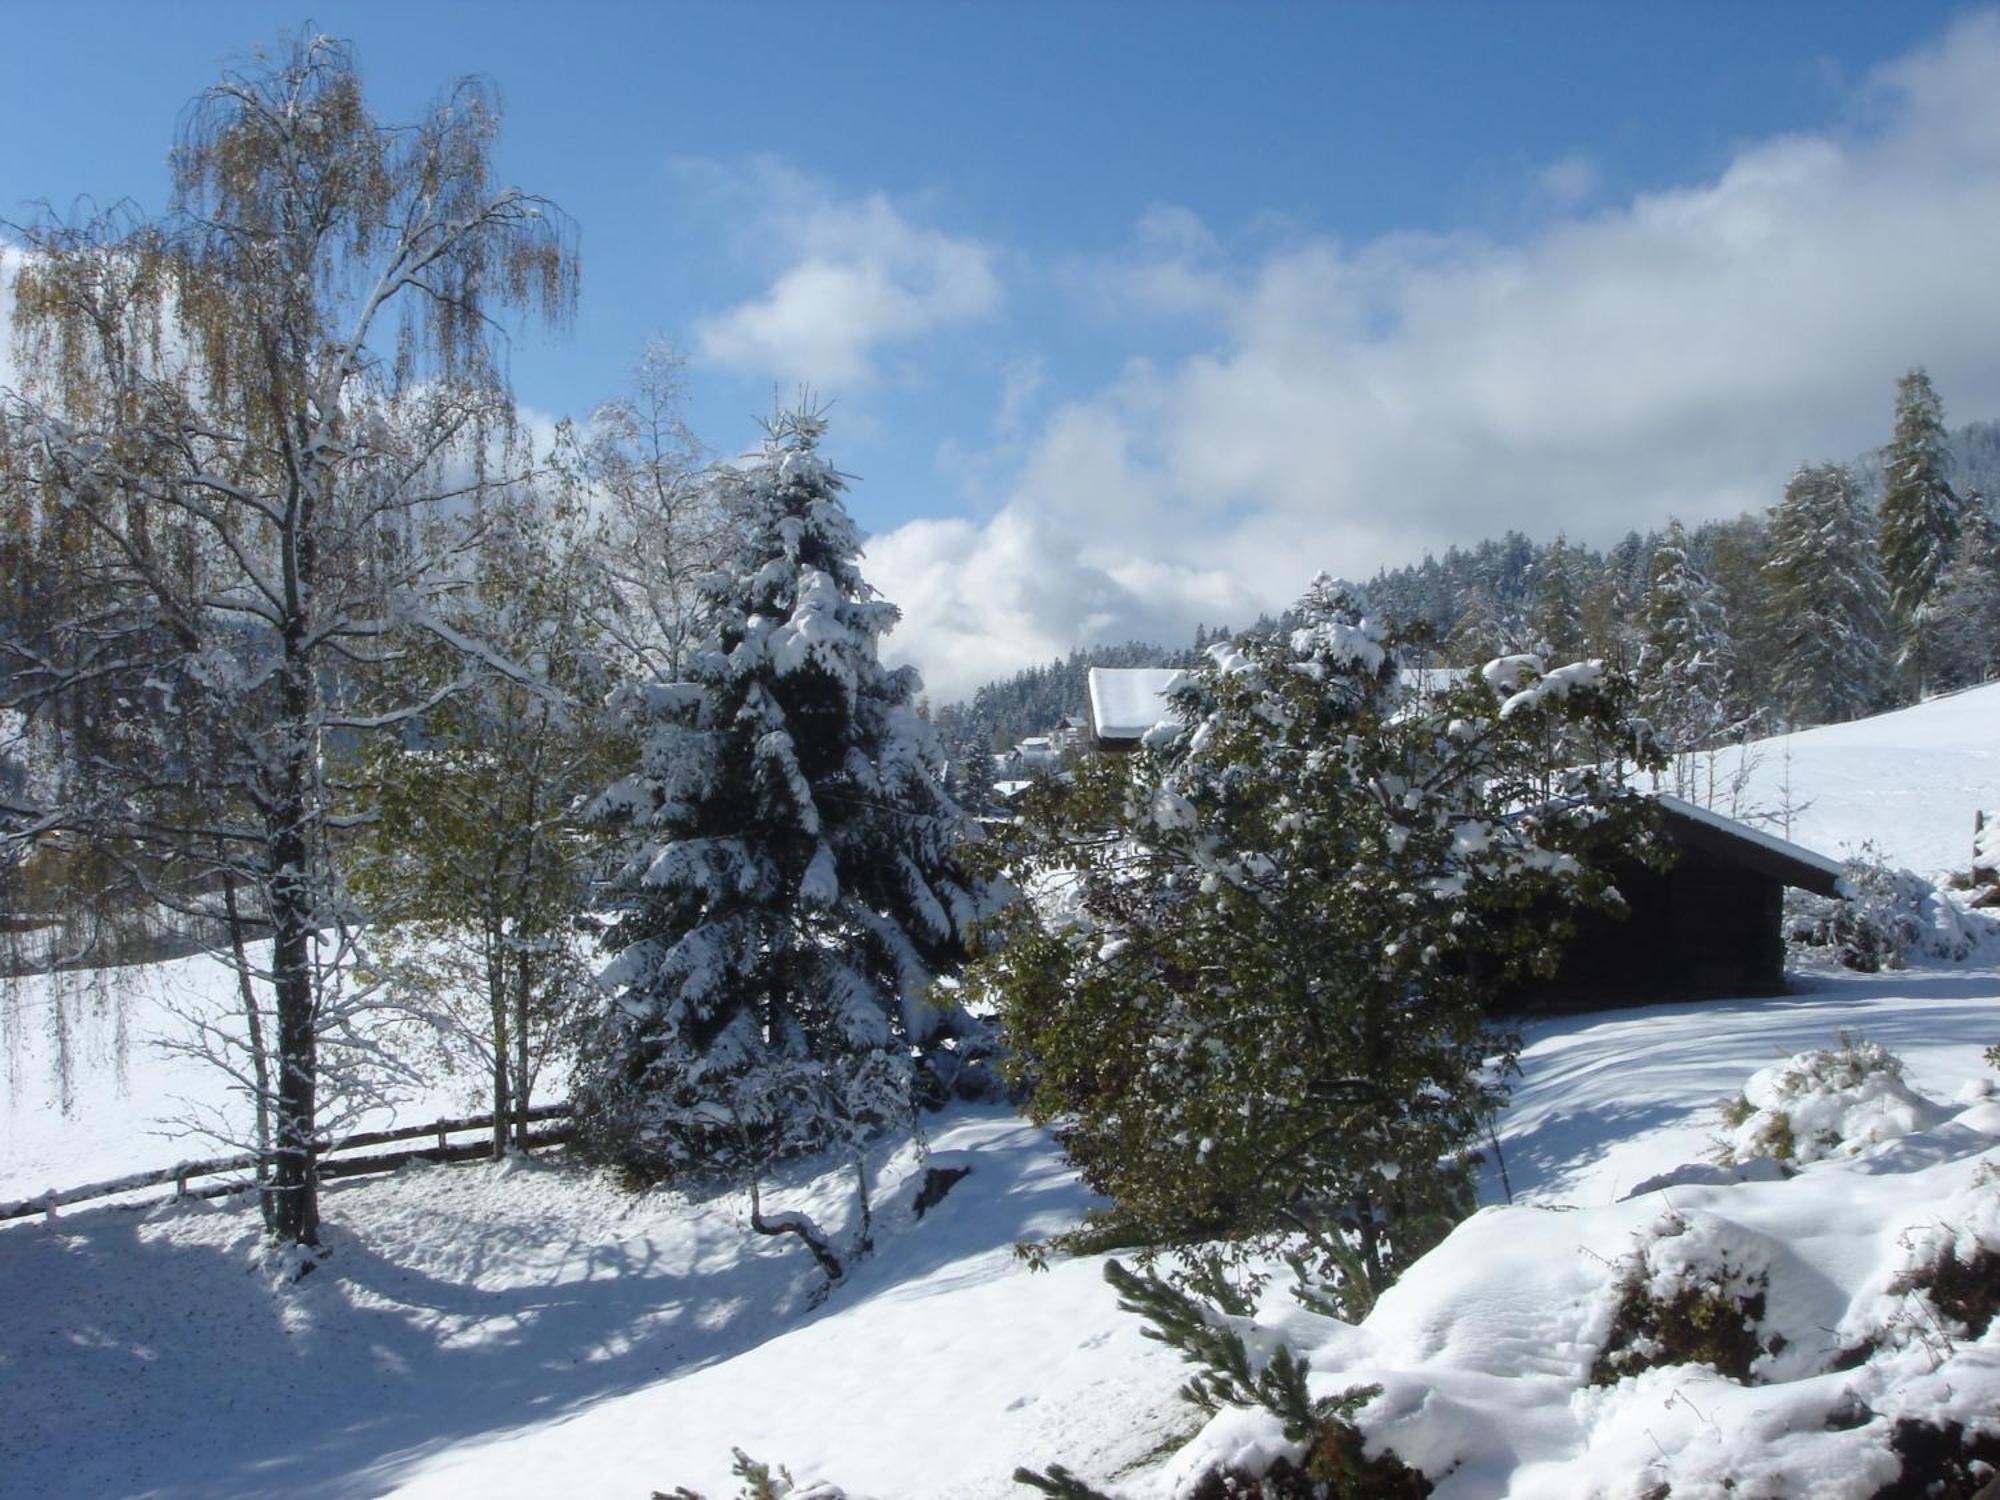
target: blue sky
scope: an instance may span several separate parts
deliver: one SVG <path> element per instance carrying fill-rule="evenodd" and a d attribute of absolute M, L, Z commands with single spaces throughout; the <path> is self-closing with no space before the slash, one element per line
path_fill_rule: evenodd
<path fill-rule="evenodd" d="M 1796 461 L 1849 454 L 1884 438 L 1894 376 L 1927 363 L 1955 420 L 1999 414 L 2000 20 L 1964 6 L 1765 2 L 1756 5 L 1476 4 L 323 5 L 316 26 L 352 40 L 378 114 L 406 118 L 455 76 L 488 76 L 506 103 L 502 175 L 561 203 L 582 229 L 583 304 L 566 336 L 521 335 L 511 358 L 518 395 L 539 412 L 580 414 L 618 390 L 650 334 L 687 351 L 691 420 L 716 449 L 740 447 L 777 393 L 807 382 L 834 403 L 831 445 L 871 542 L 870 574 L 908 616 L 896 640 L 944 697 L 1082 639 L 1170 636 L 1286 602 L 1317 567 L 1355 575 L 1512 527 L 1603 543 L 1629 528 L 1771 504 Z M 271 4 L 17 6 L 0 85 L 0 215 L 89 194 L 160 206 L 176 114 L 218 70 L 305 21 Z"/>

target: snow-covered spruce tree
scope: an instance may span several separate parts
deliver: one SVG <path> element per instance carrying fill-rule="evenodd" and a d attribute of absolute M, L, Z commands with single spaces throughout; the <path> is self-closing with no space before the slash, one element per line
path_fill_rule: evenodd
<path fill-rule="evenodd" d="M 1716 588 L 1691 562 L 1686 531 L 1675 519 L 1653 552 L 1646 592 L 1641 604 L 1642 643 L 1637 674 L 1640 684 L 1640 708 L 1671 758 L 1672 790 L 1693 798 L 1700 792 L 1697 753 L 1725 742 L 1735 726 L 1729 703 L 1731 646 L 1728 626 Z"/>
<path fill-rule="evenodd" d="M 1297 629 L 1214 650 L 1175 703 L 1186 727 L 1170 744 L 1084 764 L 1072 784 L 1048 783 L 1026 794 L 1022 823 L 994 840 L 1016 881 L 1051 895 L 1009 906 L 993 927 L 994 948 L 966 972 L 969 992 L 997 1006 L 1032 1116 L 1064 1125 L 1063 1144 L 1089 1184 L 1112 1201 L 1074 1243 L 1304 1245 L 1351 1312 L 1359 1311 L 1470 1207 L 1465 1161 L 1501 1096 L 1513 1041 L 1489 1026 L 1484 1004 L 1507 979 L 1549 964 L 1575 904 L 1615 900 L 1587 852 L 1638 804 L 1616 789 L 1619 760 L 1634 751 L 1619 707 L 1628 690 L 1587 662 L 1545 673 L 1532 657 L 1505 658 L 1449 694 L 1403 700 L 1393 650 L 1347 586 L 1319 579 L 1296 608 Z M 1596 748 L 1552 789 L 1544 751 L 1555 723 Z"/>
<path fill-rule="evenodd" d="M 1507 652 L 1515 644 L 1513 631 L 1484 590 L 1474 587 L 1464 595 L 1454 624 L 1441 649 L 1442 658 L 1451 665 L 1474 665 Z"/>
<path fill-rule="evenodd" d="M 1935 679 L 1940 688 L 1950 689 L 1974 685 L 2000 676 L 2000 527 L 1982 502 L 1970 506 L 1961 527 L 1953 560 L 1938 581 L 1934 631 Z"/>
<path fill-rule="evenodd" d="M 1589 585 L 1587 560 L 1560 535 L 1533 568 L 1528 625 L 1531 647 L 1550 659 L 1567 661 L 1578 658 L 1584 651 L 1583 601 Z"/>
<path fill-rule="evenodd" d="M 1782 503 L 1771 513 L 1772 554 L 1767 566 L 1767 618 L 1779 652 L 1773 682 L 1784 714 L 1795 725 L 1841 722 L 1862 716 L 1879 708 L 1887 681 L 1887 594 L 1878 566 L 1869 517 L 1850 471 L 1841 465 L 1803 466 L 1789 480 Z"/>
<path fill-rule="evenodd" d="M 1885 455 L 1885 485 L 1880 507 L 1879 546 L 1894 619 L 1900 635 L 1898 661 L 1908 691 L 1920 695 L 1929 684 L 1932 614 L 1938 582 L 1952 558 L 1960 523 L 1961 503 L 1949 484 L 1951 456 L 1939 399 L 1924 370 L 1912 369 L 1898 381 L 1893 435 Z"/>
<path fill-rule="evenodd" d="M 714 471 L 715 500 L 736 536 L 728 563 L 702 585 L 713 633 L 683 679 L 626 689 L 621 707 L 640 746 L 640 765 L 604 798 L 605 813 L 629 831 L 628 851 L 611 882 L 613 960 L 601 979 L 614 994 L 580 1083 L 581 1116 L 589 1148 L 641 1180 L 697 1169 L 749 1173 L 776 1156 L 846 1145 L 907 1116 L 920 1083 L 918 1054 L 943 1047 L 969 1025 L 934 983 L 961 963 L 968 926 L 988 913 L 990 887 L 962 870 L 957 853 L 973 826 L 943 790 L 943 760 L 933 732 L 912 710 L 916 672 L 880 664 L 877 641 L 899 617 L 860 577 L 858 534 L 842 503 L 843 480 L 817 451 L 826 423 L 810 410 L 777 416 L 754 462 Z"/>

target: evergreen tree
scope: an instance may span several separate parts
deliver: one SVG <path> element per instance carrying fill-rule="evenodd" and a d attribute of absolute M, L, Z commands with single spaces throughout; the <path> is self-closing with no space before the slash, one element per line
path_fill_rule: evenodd
<path fill-rule="evenodd" d="M 1534 647 L 1551 661 L 1569 662 L 1584 654 L 1583 603 L 1588 584 L 1585 561 L 1561 533 L 1534 568 L 1528 626 Z"/>
<path fill-rule="evenodd" d="M 1446 663 L 1456 666 L 1478 666 L 1507 652 L 1514 643 L 1506 624 L 1483 589 L 1473 588 L 1463 596 L 1455 625 L 1441 648 L 1441 654 Z"/>
<path fill-rule="evenodd" d="M 1910 688 L 1921 694 L 1929 681 L 1934 602 L 1938 583 L 1952 557 L 1960 524 L 1960 503 L 1949 483 L 1950 455 L 1940 401 L 1921 368 L 1909 371 L 1898 383 L 1893 436 L 1885 457 L 1885 486 L 1880 508 L 1880 552 L 1892 612 L 1899 634 L 1898 662 Z"/>
<path fill-rule="evenodd" d="M 617 955 L 601 979 L 614 995 L 582 1080 L 591 1147 L 642 1177 L 659 1177 L 693 1164 L 752 1171 L 770 1157 L 858 1141 L 908 1113 L 917 1084 L 913 1049 L 938 1048 L 969 1024 L 932 987 L 961 961 L 967 927 L 988 911 L 989 889 L 960 869 L 957 848 L 973 827 L 942 789 L 943 759 L 933 730 L 915 717 L 916 672 L 879 663 L 878 640 L 899 617 L 860 577 L 858 534 L 842 503 L 843 481 L 818 452 L 824 421 L 800 410 L 775 418 L 754 463 L 715 471 L 716 504 L 735 530 L 730 562 L 702 585 L 713 634 L 680 680 L 627 690 L 621 706 L 640 745 L 640 766 L 605 797 L 606 814 L 629 830 L 628 850 L 610 885 L 617 914 L 607 942 Z"/>
<path fill-rule="evenodd" d="M 1746 730 L 1771 711 L 1777 654 L 1770 632 L 1745 627 L 1764 618 L 1769 585 L 1768 565 L 1772 542 L 1765 518 L 1746 514 L 1731 520 L 1707 523 L 1700 528 L 1699 539 L 1707 559 L 1707 573 L 1716 588 L 1724 620 L 1731 622 L 1731 658 L 1726 705 L 1730 720 Z"/>
<path fill-rule="evenodd" d="M 1935 679 L 1940 687 L 1949 689 L 1978 684 L 2000 674 L 2000 528 L 1983 504 L 1969 506 L 1952 562 L 1938 582 L 1934 635 Z"/>
<path fill-rule="evenodd" d="M 1175 705 L 1187 729 L 1173 747 L 1093 760 L 1069 783 L 1028 793 L 1023 823 L 1003 836 L 1012 872 L 1026 886 L 1063 871 L 1061 910 L 1010 905 L 995 952 L 968 970 L 968 988 L 999 1006 L 1034 1117 L 1065 1122 L 1064 1145 L 1090 1185 L 1113 1201 L 1098 1220 L 1124 1243 L 1269 1242 L 1302 1233 L 1354 1313 L 1468 1208 L 1462 1164 L 1496 1099 L 1509 1041 L 1488 1031 L 1482 1006 L 1499 980 L 1552 959 L 1568 903 L 1604 896 L 1605 881 L 1581 859 L 1629 741 L 1594 667 L 1543 676 L 1529 658 L 1506 658 L 1458 689 L 1409 702 L 1396 691 L 1396 656 L 1347 588 L 1321 579 L 1296 609 L 1297 628 L 1214 654 Z M 1596 755 L 1550 794 L 1542 753 L 1550 720 L 1576 718 L 1601 730 Z"/>
<path fill-rule="evenodd" d="M 1692 563 L 1686 531 L 1675 519 L 1654 549 L 1646 592 L 1641 606 L 1640 707 L 1666 751 L 1673 758 L 1675 790 L 1685 796 L 1695 790 L 1694 754 L 1723 742 L 1733 726 L 1727 703 L 1731 656 L 1729 631 L 1716 588 Z"/>
<path fill-rule="evenodd" d="M 1778 650 L 1772 685 L 1780 709 L 1792 723 L 1802 725 L 1843 721 L 1865 715 L 1879 706 L 1887 676 L 1887 595 L 1877 564 L 1869 518 L 1850 470 L 1837 464 L 1796 470 L 1771 521 L 1772 552 L 1765 569 L 1767 632 Z"/>

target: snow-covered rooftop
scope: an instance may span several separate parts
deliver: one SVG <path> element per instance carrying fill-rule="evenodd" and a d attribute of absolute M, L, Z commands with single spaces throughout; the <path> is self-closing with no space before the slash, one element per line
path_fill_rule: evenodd
<path fill-rule="evenodd" d="M 1103 741 L 1136 741 L 1154 726 L 1172 716 L 1168 695 L 1184 684 L 1187 675 L 1178 668 L 1091 668 L 1088 675 L 1090 717 L 1096 736 Z"/>
<path fill-rule="evenodd" d="M 1824 875 L 1830 883 L 1838 880 L 1846 873 L 1842 863 L 1754 826 L 1670 794 L 1662 792 L 1655 794 L 1656 800 L 1671 813 L 1757 847 L 1773 855 Z"/>

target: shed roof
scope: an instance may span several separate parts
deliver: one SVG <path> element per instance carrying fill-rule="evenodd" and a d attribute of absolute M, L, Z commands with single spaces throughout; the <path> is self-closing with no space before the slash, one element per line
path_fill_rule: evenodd
<path fill-rule="evenodd" d="M 1721 854 L 1785 884 L 1825 896 L 1837 895 L 1844 868 L 1841 863 L 1756 827 L 1666 793 L 1656 793 L 1655 799 L 1667 816 L 1675 835 L 1690 845 Z"/>

